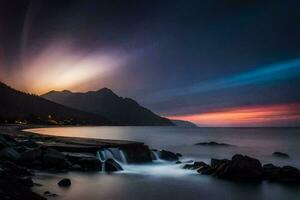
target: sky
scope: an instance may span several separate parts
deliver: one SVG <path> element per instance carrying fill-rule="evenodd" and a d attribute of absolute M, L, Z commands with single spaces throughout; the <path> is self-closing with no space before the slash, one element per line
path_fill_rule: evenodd
<path fill-rule="evenodd" d="M 300 126 L 300 22 L 299 1 L 255 0 L 191 0 L 137 1 L 107 0 L 89 1 L 79 0 L 0 0 L 0 80 L 19 90 L 40 95 L 51 90 L 89 91 L 107 87 L 119 95 L 133 98 L 142 105 L 163 116 L 172 118 L 189 120 L 201 126 Z"/>

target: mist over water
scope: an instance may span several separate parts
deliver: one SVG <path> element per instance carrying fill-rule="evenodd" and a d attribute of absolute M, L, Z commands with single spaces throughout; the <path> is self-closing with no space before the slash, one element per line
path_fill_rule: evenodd
<path fill-rule="evenodd" d="M 257 199 L 261 200 L 270 199 L 297 199 L 300 195 L 300 186 L 286 186 L 275 183 L 264 182 L 256 185 L 250 184 L 235 183 L 230 181 L 220 180 L 213 177 L 198 174 L 194 171 L 186 170 L 181 169 L 182 165 L 157 160 L 153 164 L 141 165 L 129 165 L 122 161 L 122 155 L 119 159 L 124 171 L 112 174 L 107 174 L 102 172 L 96 173 L 77 173 L 71 172 L 67 174 L 39 174 L 36 178 L 36 182 L 42 183 L 44 186 L 34 188 L 39 192 L 43 192 L 49 190 L 60 195 L 58 199 L 70 200 L 83 199 L 132 199 L 136 200 L 143 199 L 199 199 L 203 198 L 208 199 Z M 70 127 L 66 128 L 45 128 L 29 130 L 38 133 L 64 136 L 97 138 L 106 139 L 133 140 L 146 143 L 150 148 L 159 149 L 164 149 L 183 154 L 182 160 L 186 161 L 190 160 L 210 162 L 210 158 L 228 158 L 237 153 L 249 155 L 259 159 L 264 164 L 270 162 L 280 166 L 287 165 L 291 165 L 300 168 L 300 150 L 298 146 L 300 143 L 300 129 L 294 128 L 191 128 L 166 127 Z M 70 177 L 73 183 L 70 189 L 65 190 L 57 187 L 56 183 L 63 177 Z M 195 144 L 201 142 L 209 142 L 212 141 L 229 144 L 232 146 L 200 146 Z M 290 159 L 277 158 L 271 155 L 275 151 L 280 151 L 290 154 Z"/>

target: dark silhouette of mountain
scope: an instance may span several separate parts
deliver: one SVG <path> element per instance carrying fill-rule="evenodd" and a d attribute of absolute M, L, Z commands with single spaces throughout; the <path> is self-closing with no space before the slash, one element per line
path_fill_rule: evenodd
<path fill-rule="evenodd" d="M 173 125 L 173 123 L 168 119 L 161 117 L 157 115 L 151 111 L 141 106 L 135 101 L 129 98 L 124 98 L 117 95 L 111 90 L 107 88 L 104 88 L 97 91 L 91 91 L 84 93 L 75 93 L 65 90 L 60 92 L 58 91 L 51 91 L 41 96 L 54 102 L 77 109 L 101 115 L 115 122 L 121 123 L 122 125 L 143 126 L 154 126 Z"/>
<path fill-rule="evenodd" d="M 179 120 L 171 120 L 176 126 L 181 127 L 195 128 L 198 127 L 197 125 L 189 121 Z"/>
<path fill-rule="evenodd" d="M 111 121 L 99 115 L 89 113 L 64 106 L 50 101 L 38 96 L 24 93 L 16 90 L 0 82 L 0 123 L 7 122 L 5 123 L 25 122 L 39 124 L 73 124 L 106 125 L 110 125 Z"/>

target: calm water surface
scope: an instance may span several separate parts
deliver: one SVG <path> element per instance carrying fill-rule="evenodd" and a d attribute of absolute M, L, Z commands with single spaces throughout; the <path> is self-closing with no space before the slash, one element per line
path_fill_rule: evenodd
<path fill-rule="evenodd" d="M 45 186 L 35 188 L 36 191 L 41 192 L 49 190 L 60 195 L 57 199 L 73 200 L 82 199 L 96 200 L 97 199 L 131 199 L 135 200 L 146 199 L 228 199 L 256 199 L 260 200 L 271 199 L 298 199 L 300 195 L 300 187 L 296 186 L 286 186 L 278 184 L 265 182 L 257 185 L 236 183 L 196 174 L 192 171 L 180 169 L 180 166 L 167 163 L 156 164 L 143 166 L 124 166 L 124 171 L 116 174 L 90 173 L 92 174 L 81 173 L 55 174 L 39 174 L 35 180 Z M 280 166 L 289 165 L 300 167 L 300 129 L 294 128 L 191 128 L 166 127 L 70 127 L 66 128 L 49 128 L 33 129 L 29 131 L 38 133 L 54 135 L 84 137 L 108 139 L 131 140 L 143 142 L 152 148 L 169 150 L 182 153 L 185 159 L 201 160 L 207 162 L 213 157 L 218 158 L 229 158 L 236 153 L 246 154 L 260 159 L 262 163 L 267 163 L 271 162 Z M 59 179 L 68 176 L 72 179 L 73 183 L 69 189 L 64 189 L 58 188 L 56 184 Z M 213 141 L 231 144 L 233 146 L 217 147 L 196 146 L 195 143 Z M 287 159 L 276 158 L 271 155 L 275 151 L 281 151 L 289 154 L 291 158 Z"/>

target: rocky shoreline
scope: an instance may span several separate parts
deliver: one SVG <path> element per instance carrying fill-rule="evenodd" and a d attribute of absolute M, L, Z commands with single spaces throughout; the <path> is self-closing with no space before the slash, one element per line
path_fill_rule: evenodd
<path fill-rule="evenodd" d="M 34 128 L 38 128 L 38 126 L 10 126 L 0 126 L 0 196 L 7 200 L 36 199 L 44 199 L 46 198 L 31 192 L 31 188 L 34 184 L 31 178 L 36 170 L 42 171 L 55 172 L 80 171 L 103 171 L 110 172 L 122 170 L 122 168 L 117 162 L 112 159 L 106 159 L 103 163 L 99 159 L 97 153 L 100 149 L 117 148 L 125 152 L 128 163 L 142 163 L 151 162 L 151 152 L 148 147 L 142 143 L 138 142 L 114 140 L 89 139 L 83 138 L 66 137 L 42 135 L 23 131 L 23 129 Z M 21 190 L 13 191 L 17 185 Z"/>
<path fill-rule="evenodd" d="M 7 200 L 19 200 L 23 199 L 42 200 L 49 196 L 57 196 L 46 190 L 43 196 L 33 193 L 30 189 L 37 183 L 33 183 L 32 178 L 36 171 L 49 172 L 66 172 L 70 171 L 93 172 L 103 171 L 107 172 L 111 172 L 123 170 L 121 165 L 114 159 L 100 154 L 108 150 L 111 155 L 116 151 L 126 154 L 126 163 L 131 164 L 138 164 L 149 163 L 155 160 L 159 159 L 181 165 L 184 170 L 197 170 L 198 174 L 209 175 L 222 179 L 234 181 L 253 182 L 259 183 L 265 180 L 287 184 L 300 185 L 300 172 L 297 168 L 290 166 L 279 167 L 272 164 L 268 164 L 262 165 L 260 161 L 254 158 L 248 156 L 236 154 L 230 159 L 211 159 L 210 165 L 200 161 L 183 164 L 181 160 L 181 154 L 163 150 L 150 150 L 147 145 L 139 142 L 82 138 L 66 137 L 43 135 L 23 131 L 23 129 L 34 128 L 39 128 L 36 126 L 0 126 L 0 196 Z M 63 180 L 57 184 L 62 187 L 69 187 L 71 184 L 71 180 Z M 122 157 L 121 153 L 113 157 Z M 20 189 L 15 190 L 16 186 Z"/>

